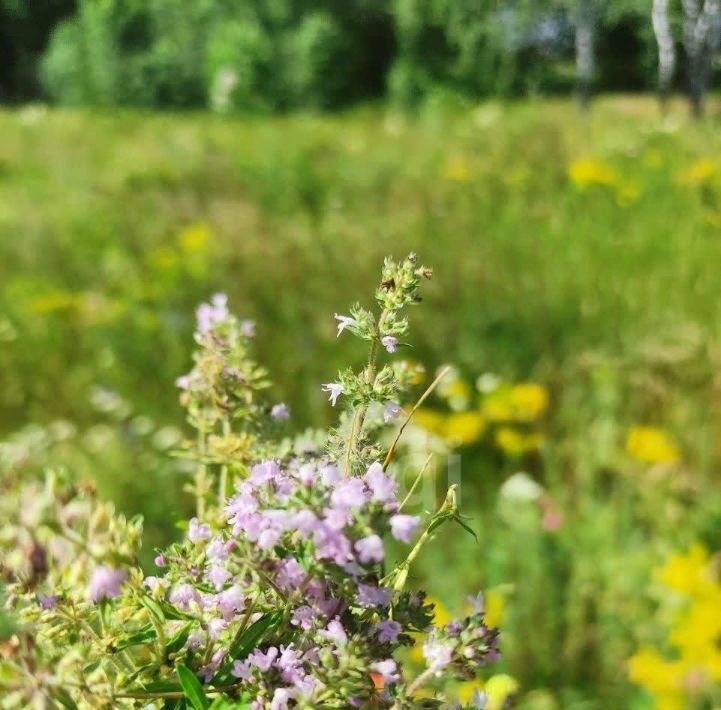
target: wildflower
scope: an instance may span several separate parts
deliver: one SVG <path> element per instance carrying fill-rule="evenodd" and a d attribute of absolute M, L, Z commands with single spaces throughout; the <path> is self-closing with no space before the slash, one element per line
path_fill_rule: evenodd
<path fill-rule="evenodd" d="M 481 413 L 476 411 L 468 411 L 466 412 L 455 412 L 450 414 L 447 418 L 445 424 L 445 436 L 453 445 L 462 446 L 473 444 L 480 439 L 486 428 L 486 423 L 485 419 Z"/>
<path fill-rule="evenodd" d="M 397 621 L 391 620 L 381 620 L 376 626 L 376 630 L 378 637 L 379 643 L 388 643 L 395 644 L 402 629 L 401 625 Z"/>
<path fill-rule="evenodd" d="M 327 383 L 322 385 L 322 391 L 329 393 L 329 400 L 334 407 L 335 407 L 337 399 L 340 395 L 344 393 L 344 388 L 342 384 L 338 383 Z"/>
<path fill-rule="evenodd" d="M 626 450 L 632 458 L 645 463 L 674 463 L 680 458 L 679 451 L 676 445 L 667 433 L 660 429 L 648 426 L 635 426 L 629 430 L 626 441 Z"/>
<path fill-rule="evenodd" d="M 717 172 L 717 167 L 715 163 L 707 157 L 703 157 L 698 159 L 685 169 L 679 172 L 676 177 L 679 184 L 689 187 L 699 187 L 709 183 Z"/>
<path fill-rule="evenodd" d="M 245 598 L 241 590 L 237 585 L 234 585 L 217 595 L 216 600 L 218 608 L 223 617 L 226 621 L 230 621 L 234 614 L 240 611 L 244 608 Z"/>
<path fill-rule="evenodd" d="M 329 622 L 325 630 L 318 631 L 318 635 L 331 641 L 338 647 L 342 647 L 346 645 L 348 641 L 347 635 L 341 623 L 338 619 L 334 619 Z"/>
<path fill-rule="evenodd" d="M 256 667 L 262 672 L 267 672 L 270 668 L 273 662 L 278 655 L 278 649 L 275 647 L 270 647 L 266 652 L 256 649 L 249 657 L 250 663 Z"/>
<path fill-rule="evenodd" d="M 387 503 L 396 503 L 395 493 L 397 488 L 397 483 L 384 473 L 382 465 L 378 462 L 374 462 L 369 468 L 365 476 L 365 480 L 371 492 L 371 499 L 378 502 Z"/>
<path fill-rule="evenodd" d="M 383 336 L 381 339 L 381 343 L 388 353 L 392 354 L 396 352 L 398 343 L 398 339 L 393 336 Z"/>
<path fill-rule="evenodd" d="M 175 381 L 175 385 L 180 389 L 184 390 L 188 390 L 192 382 L 192 377 L 190 374 L 186 374 L 177 378 Z"/>
<path fill-rule="evenodd" d="M 243 336 L 247 338 L 251 338 L 255 337 L 255 332 L 256 326 L 255 321 L 247 319 L 240 322 L 240 330 Z"/>
<path fill-rule="evenodd" d="M 247 681 L 251 679 L 252 675 L 252 671 L 249 661 L 243 661 L 235 660 L 232 667 L 232 672 L 234 676 L 242 680 Z"/>
<path fill-rule="evenodd" d="M 571 163 L 568 167 L 568 175 L 572 182 L 578 187 L 583 188 L 593 185 L 610 186 L 614 184 L 617 178 L 616 172 L 608 165 L 598 160 L 590 158 L 580 158 Z"/>
<path fill-rule="evenodd" d="M 476 710 L 483 710 L 487 707 L 488 697 L 488 693 L 484 691 L 480 691 L 478 688 L 474 689 L 474 690 L 470 700 L 470 706 Z"/>
<path fill-rule="evenodd" d="M 210 662 L 200 669 L 199 674 L 206 683 L 210 682 L 217 672 L 225 655 L 225 650 L 220 647 L 212 656 Z"/>
<path fill-rule="evenodd" d="M 154 564 L 159 567 L 163 567 L 166 566 L 166 561 L 164 555 L 160 554 L 156 556 L 154 560 Z"/>
<path fill-rule="evenodd" d="M 202 540 L 209 539 L 211 535 L 210 525 L 206 524 L 200 524 L 197 518 L 192 518 L 189 522 L 188 538 L 191 542 L 196 543 Z"/>
<path fill-rule="evenodd" d="M 120 586 L 127 578 L 127 571 L 113 568 L 101 566 L 94 569 L 90 582 L 89 589 L 89 594 L 92 601 L 97 602 L 103 599 L 108 599 L 116 597 L 120 595 Z"/>
<path fill-rule="evenodd" d="M 376 662 L 371 664 L 371 668 L 382 676 L 385 684 L 388 685 L 392 684 L 398 681 L 400 677 L 397 671 L 397 663 L 392 659 L 387 659 L 385 660 Z"/>
<path fill-rule="evenodd" d="M 511 696 L 518 691 L 519 685 L 518 681 L 510 675 L 504 674 L 497 674 L 490 677 L 485 685 L 485 694 L 487 698 L 484 710 L 501 710 L 507 706 Z"/>
<path fill-rule="evenodd" d="M 419 516 L 415 516 L 403 514 L 396 514 L 390 518 L 391 533 L 394 538 L 405 543 L 409 543 L 411 537 L 415 531 L 420 521 Z"/>
<path fill-rule="evenodd" d="M 216 565 L 209 570 L 207 577 L 217 590 L 221 590 L 224 585 L 232 575 L 224 566 Z"/>
<path fill-rule="evenodd" d="M 526 434 L 512 427 L 506 426 L 497 430 L 495 438 L 497 445 L 507 454 L 513 457 L 519 457 L 528 452 L 533 451 L 539 447 L 541 440 L 540 436 L 534 433 Z"/>
<path fill-rule="evenodd" d="M 525 472 L 518 472 L 507 479 L 502 485 L 499 492 L 501 497 L 509 500 L 518 501 L 534 501 L 539 499 L 543 493 L 543 488 Z"/>
<path fill-rule="evenodd" d="M 59 599 L 59 595 L 38 595 L 37 599 L 40 606 L 44 610 L 48 610 L 53 609 L 56 605 Z"/>
<path fill-rule="evenodd" d="M 143 581 L 143 585 L 147 587 L 151 592 L 154 595 L 161 591 L 164 587 L 165 579 L 154 576 L 147 576 Z"/>
<path fill-rule="evenodd" d="M 330 498 L 330 502 L 334 507 L 348 509 L 353 509 L 361 507 L 368 498 L 364 482 L 358 478 L 351 478 L 337 485 Z"/>
<path fill-rule="evenodd" d="M 423 655 L 429 668 L 434 672 L 438 672 L 450 664 L 452 657 L 452 648 L 448 645 L 432 640 L 427 640 L 423 646 Z"/>
<path fill-rule="evenodd" d="M 384 549 L 382 540 L 378 535 L 374 534 L 361 539 L 355 543 L 355 548 L 360 561 L 365 564 L 371 562 L 381 562 L 384 558 Z"/>
<path fill-rule="evenodd" d="M 515 417 L 521 420 L 527 421 L 535 419 L 545 411 L 548 405 L 548 392 L 543 386 L 535 383 L 520 383 L 511 387 L 510 396 L 510 400 L 514 409 L 514 413 Z"/>
<path fill-rule="evenodd" d="M 483 593 L 479 592 L 478 594 L 474 596 L 470 595 L 466 597 L 466 601 L 470 604 L 473 614 L 478 614 L 483 613 L 485 605 L 485 599 Z"/>
<path fill-rule="evenodd" d="M 390 589 L 383 587 L 379 587 L 371 585 L 359 584 L 358 586 L 357 603 L 361 606 L 366 608 L 381 607 L 387 607 L 390 603 L 392 593 Z"/>
<path fill-rule="evenodd" d="M 459 182 L 468 182 L 471 178 L 471 172 L 465 159 L 460 156 L 450 156 L 444 163 L 441 170 L 442 177 L 450 181 Z"/>
<path fill-rule="evenodd" d="M 215 326 L 227 320 L 229 316 L 229 312 L 227 306 L 227 295 L 220 293 L 213 296 L 209 305 L 205 303 L 200 305 L 197 311 L 197 331 L 200 335 L 204 335 L 211 331 Z"/>
<path fill-rule="evenodd" d="M 384 422 L 387 423 L 392 419 L 398 417 L 401 411 L 401 407 L 398 403 L 391 401 L 386 401 L 383 416 Z"/>
<path fill-rule="evenodd" d="M 170 602 L 181 609 L 188 609 L 192 603 L 200 603 L 200 597 L 197 591 L 192 585 L 186 583 L 176 584 L 171 591 L 170 598 Z"/>
<path fill-rule="evenodd" d="M 340 315 L 336 313 L 334 317 L 338 321 L 337 330 L 337 337 L 339 337 L 343 331 L 347 328 L 357 328 L 359 324 L 357 320 L 351 317 Z"/>
<path fill-rule="evenodd" d="M 278 403 L 271 408 L 271 417 L 278 421 L 287 421 L 290 417 L 290 411 L 286 403 Z"/>

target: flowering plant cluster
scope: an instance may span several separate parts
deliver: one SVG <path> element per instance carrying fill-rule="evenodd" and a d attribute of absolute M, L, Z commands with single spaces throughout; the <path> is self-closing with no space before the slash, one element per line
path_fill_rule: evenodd
<path fill-rule="evenodd" d="M 441 524 L 460 520 L 452 487 L 440 509 L 425 516 L 410 515 L 389 467 L 402 427 L 389 447 L 381 445 L 378 430 L 403 414 L 401 402 L 412 378 L 412 368 L 401 361 L 378 366 L 379 353 L 395 354 L 408 330 L 405 308 L 418 301 L 420 281 L 431 274 L 411 256 L 399 263 L 387 259 L 376 295 L 381 315 L 356 305 L 348 316 L 337 316 L 339 335 L 346 330 L 370 342 L 369 360 L 358 374 L 349 369 L 324 387 L 334 405 L 339 399 L 348 404 L 339 424 L 318 447 L 272 436 L 290 414 L 285 404 L 265 405 L 266 373 L 249 358 L 253 324 L 234 318 L 223 295 L 199 307 L 194 368 L 177 382 L 195 437 L 179 451 L 198 464 L 190 489 L 196 498 L 196 514 L 188 523 L 183 540 L 158 553 L 153 574 L 145 574 L 137 560 L 143 529 L 139 520 L 128 521 L 95 498 L 92 489 L 49 478 L 44 487 L 31 483 L 40 500 L 34 519 L 18 518 L 0 544 L 21 551 L 2 569 L 9 585 L 6 607 L 15 613 L 19 625 L 0 662 L 0 682 L 8 707 L 65 707 L 250 708 L 254 710 L 298 708 L 430 708 L 454 705 L 442 692 L 444 679 L 474 679 L 484 664 L 498 657 L 498 631 L 486 625 L 481 596 L 468 616 L 427 633 L 422 650 L 427 668 L 410 679 L 397 653 L 430 628 L 434 610 L 422 591 L 407 589 L 410 566 Z M 388 540 L 409 548 L 398 564 L 391 564 Z M 477 691 L 468 707 L 483 708 L 485 696 Z"/>

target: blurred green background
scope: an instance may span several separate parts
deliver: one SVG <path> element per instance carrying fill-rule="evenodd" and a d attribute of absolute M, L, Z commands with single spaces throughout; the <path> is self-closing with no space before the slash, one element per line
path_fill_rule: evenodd
<path fill-rule="evenodd" d="M 500 682 L 525 708 L 713 708 L 721 704 L 721 611 L 683 598 L 683 580 L 712 569 L 721 545 L 721 367 L 721 139 L 716 98 L 706 100 L 706 118 L 694 121 L 680 96 L 661 106 L 654 95 L 605 93 L 580 113 L 570 92 L 587 96 L 577 42 L 580 28 L 590 27 L 595 51 L 590 87 L 607 91 L 653 89 L 659 82 L 650 3 L 428 1 L 330 3 L 106 0 L 33 4 L 2 0 L 0 95 L 9 104 L 0 113 L 0 439 L 0 475 L 39 475 L 46 466 L 67 466 L 127 511 L 146 515 L 147 554 L 176 535 L 175 520 L 188 511 L 182 463 L 170 455 L 185 432 L 173 380 L 189 369 L 195 306 L 215 291 L 226 291 L 234 312 L 257 321 L 258 357 L 277 383 L 272 398 L 291 404 L 293 432 L 335 421 L 320 384 L 365 355 L 352 339 L 336 338 L 333 314 L 370 295 L 383 255 L 416 252 L 436 273 L 413 315 L 410 357 L 432 371 L 449 362 L 455 369 L 417 418 L 406 447 L 413 460 L 429 447 L 438 452 L 437 489 L 461 476 L 463 509 L 480 541 L 447 529 L 416 572 L 449 614 L 461 610 L 465 594 L 482 587 L 504 636 Z M 681 40 L 690 19 L 672 4 L 666 13 L 677 61 L 668 89 L 683 87 L 692 49 Z M 716 56 L 711 41 L 700 53 L 704 85 L 713 86 Z M 680 620 L 672 610 L 699 611 Z"/>

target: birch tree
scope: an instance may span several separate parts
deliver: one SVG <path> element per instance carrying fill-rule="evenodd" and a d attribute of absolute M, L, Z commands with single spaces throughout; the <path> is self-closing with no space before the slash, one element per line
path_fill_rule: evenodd
<path fill-rule="evenodd" d="M 682 0 L 684 18 L 683 39 L 687 62 L 688 89 L 692 112 L 696 116 L 702 115 L 703 101 L 710 75 L 712 62 L 718 50 L 721 32 L 721 0 Z"/>
<path fill-rule="evenodd" d="M 579 102 L 582 109 L 587 109 L 590 101 L 595 65 L 595 42 L 596 4 L 594 0 L 577 0 L 575 4 L 575 45 L 576 67 L 577 87 Z"/>
<path fill-rule="evenodd" d="M 658 48 L 658 85 L 662 104 L 666 103 L 671 88 L 676 67 L 676 50 L 672 32 L 669 11 L 670 0 L 653 0 L 652 13 L 652 25 Z"/>

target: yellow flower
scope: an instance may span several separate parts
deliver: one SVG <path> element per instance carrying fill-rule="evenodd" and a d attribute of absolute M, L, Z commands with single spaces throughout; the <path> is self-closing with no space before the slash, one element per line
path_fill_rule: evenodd
<path fill-rule="evenodd" d="M 488 420 L 494 422 L 511 421 L 514 416 L 514 410 L 513 403 L 510 396 L 510 392 L 508 388 L 498 388 L 487 396 L 483 401 L 482 410 Z"/>
<path fill-rule="evenodd" d="M 549 397 L 547 389 L 542 385 L 536 383 L 524 382 L 511 387 L 505 386 L 496 388 L 483 399 L 482 410 L 488 420 L 496 422 L 516 420 L 526 422 L 537 418 L 547 409 Z"/>
<path fill-rule="evenodd" d="M 445 418 L 443 414 L 432 410 L 420 408 L 413 414 L 413 421 L 424 430 L 441 437 L 445 437 Z"/>
<path fill-rule="evenodd" d="M 505 674 L 497 674 L 490 677 L 486 683 L 484 689 L 488 696 L 488 700 L 485 710 L 501 710 L 509 696 L 517 692 L 519 688 L 519 683 L 512 676 Z"/>
<path fill-rule="evenodd" d="M 440 627 L 444 626 L 452 620 L 453 618 L 447 609 L 440 600 L 433 596 L 429 596 L 426 602 L 434 604 L 434 614 L 433 623 L 436 627 Z"/>
<path fill-rule="evenodd" d="M 178 245 L 182 251 L 190 254 L 198 252 L 203 250 L 208 242 L 210 237 L 210 229 L 207 224 L 201 223 L 196 223 L 188 226 L 182 230 L 177 239 Z"/>
<path fill-rule="evenodd" d="M 467 163 L 463 157 L 459 156 L 452 156 L 447 158 L 442 167 L 441 173 L 442 177 L 448 180 L 459 182 L 468 182 L 471 178 L 471 172 Z"/>
<path fill-rule="evenodd" d="M 458 686 L 455 694 L 459 702 L 464 706 L 469 703 L 475 690 L 482 688 L 482 683 L 474 681 L 467 681 Z"/>
<path fill-rule="evenodd" d="M 522 420 L 528 420 L 535 419 L 546 410 L 548 403 L 548 393 L 545 387 L 541 385 L 533 383 L 520 383 L 512 387 L 510 394 L 510 398 L 514 411 L 515 417 Z"/>
<path fill-rule="evenodd" d="M 497 444 L 506 454 L 513 456 L 518 456 L 538 449 L 541 442 L 541 436 L 536 433 L 525 434 L 511 427 L 502 427 L 496 431 L 495 439 Z"/>
<path fill-rule="evenodd" d="M 71 310 L 78 307 L 79 303 L 79 295 L 68 291 L 55 291 L 55 292 L 41 296 L 35 298 L 29 302 L 27 307 L 30 312 L 36 314 L 41 315 L 58 311 Z"/>
<path fill-rule="evenodd" d="M 655 570 L 654 575 L 658 581 L 674 591 L 693 597 L 706 597 L 714 592 L 714 581 L 710 572 L 709 559 L 709 554 L 705 547 L 697 543 L 691 545 L 687 553 L 678 553 L 671 555 L 664 566 Z"/>
<path fill-rule="evenodd" d="M 634 426 L 629 430 L 626 441 L 626 450 L 630 456 L 641 462 L 648 463 L 672 463 L 678 461 L 680 456 L 678 448 L 668 434 L 659 428 L 647 426 Z"/>
<path fill-rule="evenodd" d="M 497 590 L 492 590 L 488 591 L 485 597 L 485 620 L 487 625 L 491 627 L 499 627 L 502 623 L 505 613 L 505 600 L 502 594 Z"/>
<path fill-rule="evenodd" d="M 717 170 L 716 165 L 712 160 L 706 157 L 701 157 L 685 169 L 679 172 L 676 177 L 679 184 L 691 187 L 698 187 L 708 183 L 715 175 Z"/>
<path fill-rule="evenodd" d="M 568 165 L 568 173 L 569 177 L 574 184 L 581 188 L 593 185 L 597 185 L 612 186 L 617 180 L 617 176 L 613 168 L 598 160 L 591 158 L 579 158 Z"/>
<path fill-rule="evenodd" d="M 654 694 L 672 694 L 680 692 L 680 685 L 683 675 L 683 669 L 681 663 L 677 661 L 667 661 L 654 648 L 646 647 L 641 649 L 628 660 L 628 671 L 630 680 L 635 683 L 644 687 Z"/>
<path fill-rule="evenodd" d="M 476 411 L 463 412 L 453 413 L 448 416 L 445 423 L 445 435 L 454 445 L 466 445 L 471 444 L 479 440 L 485 430 L 485 421 L 481 413 Z"/>

